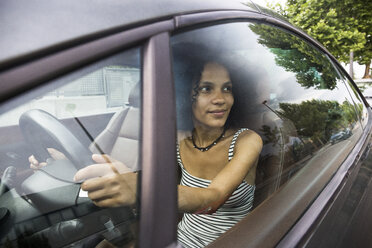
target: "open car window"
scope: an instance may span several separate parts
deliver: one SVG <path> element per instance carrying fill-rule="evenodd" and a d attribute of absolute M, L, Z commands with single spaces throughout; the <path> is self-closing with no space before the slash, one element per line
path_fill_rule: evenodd
<path fill-rule="evenodd" d="M 74 176 L 78 170 L 98 162 L 92 159 L 92 153 L 110 155 L 108 162 L 119 161 L 125 166 L 125 170 L 116 169 L 115 174 L 139 171 L 139 162 L 141 98 L 141 48 L 133 48 L 80 69 L 28 92 L 9 103 L 10 107 L 5 104 L 1 107 L 9 110 L 0 114 L 0 169 L 1 183 L 0 208 L 8 214 L 1 221 L 0 246 L 21 247 L 25 244 L 39 242 L 50 247 L 61 247 L 73 244 L 82 247 L 99 243 L 105 240 L 117 245 L 132 244 L 136 241 L 137 229 L 137 213 L 130 207 L 103 209 L 97 207 L 89 200 L 87 192 L 80 190 L 80 181 L 75 181 Z M 134 195 L 138 188 L 133 187 Z"/>

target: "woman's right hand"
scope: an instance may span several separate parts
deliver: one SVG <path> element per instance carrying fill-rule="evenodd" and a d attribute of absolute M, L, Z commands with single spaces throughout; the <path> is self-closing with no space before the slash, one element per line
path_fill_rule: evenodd
<path fill-rule="evenodd" d="M 35 155 L 31 155 L 28 159 L 30 164 L 30 168 L 34 170 L 37 170 L 47 165 L 48 164 L 47 161 L 43 162 L 39 162 L 34 156 Z M 66 159 L 66 156 L 61 152 L 53 148 L 47 148 L 48 153 L 50 154 L 51 158 L 55 160 L 59 160 Z"/>
<path fill-rule="evenodd" d="M 92 158 L 96 163 L 81 169 L 75 174 L 74 180 L 77 182 L 82 182 L 81 189 L 88 192 L 88 197 L 92 200 L 94 204 L 100 207 L 110 207 L 131 206 L 136 203 L 137 179 L 137 173 L 136 173 L 120 161 L 116 160 L 105 154 L 102 155 L 93 153 Z"/>

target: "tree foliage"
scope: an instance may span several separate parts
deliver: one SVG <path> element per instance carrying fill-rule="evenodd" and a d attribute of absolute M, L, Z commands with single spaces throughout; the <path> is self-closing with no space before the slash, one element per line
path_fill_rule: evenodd
<path fill-rule="evenodd" d="M 285 103 L 280 103 L 280 108 L 279 113 L 284 117 L 292 121 L 301 137 L 308 137 L 314 140 L 321 140 L 326 142 L 335 131 L 345 129 L 358 120 L 358 115 L 361 115 L 360 111 L 355 109 L 353 105 L 346 101 L 340 104 L 336 101 L 312 100 L 299 103 L 301 104 Z"/>
<path fill-rule="evenodd" d="M 277 10 L 287 17 L 293 24 L 303 29 L 313 37 L 323 44 L 338 60 L 348 63 L 350 51 L 354 51 L 354 58 L 358 63 L 367 65 L 371 62 L 372 56 L 372 1 L 358 0 L 287 0 L 287 6 L 276 6 Z"/>
<path fill-rule="evenodd" d="M 295 73 L 297 81 L 300 85 L 306 88 L 314 87 L 320 89 L 334 89 L 337 83 L 336 81 L 339 76 L 335 71 L 332 65 L 325 56 L 321 54 L 318 50 L 312 47 L 298 37 L 275 27 L 259 24 L 252 24 L 248 27 L 255 33 L 259 35 L 258 42 L 270 49 L 270 50 L 275 56 L 275 60 L 278 65 L 283 67 L 286 70 Z"/>
<path fill-rule="evenodd" d="M 358 20 L 357 27 L 359 31 L 365 34 L 366 40 L 366 44 L 362 49 L 355 51 L 354 57 L 357 62 L 362 65 L 366 65 L 366 73 L 363 77 L 370 77 L 370 66 L 372 58 L 372 1 L 358 0 L 343 0 L 345 3 L 345 7 L 348 11 L 349 15 Z"/>

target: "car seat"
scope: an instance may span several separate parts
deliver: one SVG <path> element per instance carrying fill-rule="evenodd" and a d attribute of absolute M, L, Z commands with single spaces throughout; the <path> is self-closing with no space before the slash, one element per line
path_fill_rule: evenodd
<path fill-rule="evenodd" d="M 260 135 L 264 144 L 259 159 L 256 172 L 256 188 L 254 206 L 258 205 L 279 189 L 280 186 L 289 179 L 285 176 L 286 169 L 293 161 L 291 152 L 286 141 L 290 136 L 296 137 L 297 135 L 295 127 L 291 121 L 280 116 L 280 114 L 275 111 L 267 109 L 260 113 L 261 118 L 255 118 L 256 124 L 252 129 Z"/>
<path fill-rule="evenodd" d="M 90 146 L 91 151 L 94 153 L 101 153 L 108 154 L 113 158 L 122 162 L 127 166 L 135 171 L 139 170 L 139 147 L 140 123 L 140 105 L 141 101 L 140 92 L 140 83 L 137 83 L 130 92 L 127 106 L 115 113 L 106 127 L 96 138 Z"/>

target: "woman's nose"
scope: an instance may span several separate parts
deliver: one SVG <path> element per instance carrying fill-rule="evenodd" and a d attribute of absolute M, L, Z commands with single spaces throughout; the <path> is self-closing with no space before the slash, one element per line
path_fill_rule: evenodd
<path fill-rule="evenodd" d="M 212 103 L 215 104 L 223 104 L 225 103 L 225 99 L 222 92 L 216 92 L 212 100 Z"/>

